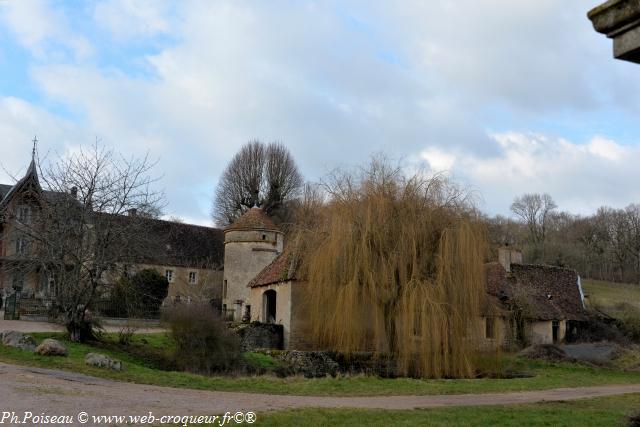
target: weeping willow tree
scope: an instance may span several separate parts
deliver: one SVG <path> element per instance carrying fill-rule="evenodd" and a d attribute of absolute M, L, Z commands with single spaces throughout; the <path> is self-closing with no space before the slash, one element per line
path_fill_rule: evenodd
<path fill-rule="evenodd" d="M 343 173 L 335 176 L 325 187 L 328 192 L 324 201 L 311 203 L 304 214 L 294 242 L 301 256 L 300 276 L 306 279 L 309 305 L 309 336 L 317 347 L 344 352 L 371 351 L 395 358 L 401 374 L 424 377 L 470 377 L 474 375 L 473 361 L 479 333 L 478 323 L 485 292 L 483 265 L 485 253 L 485 234 L 475 217 L 472 205 L 466 195 L 442 177 L 425 178 L 421 175 L 406 177 L 383 161 L 373 161 L 369 168 L 358 174 Z"/>

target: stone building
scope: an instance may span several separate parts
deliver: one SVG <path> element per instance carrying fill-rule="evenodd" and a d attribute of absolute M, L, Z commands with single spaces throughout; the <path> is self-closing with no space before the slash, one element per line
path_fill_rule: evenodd
<path fill-rule="evenodd" d="M 499 262 L 485 263 L 485 273 L 488 296 L 482 309 L 482 316 L 475 325 L 481 340 L 478 344 L 481 348 L 509 347 L 515 340 L 532 344 L 547 344 L 563 342 L 578 326 L 579 322 L 586 320 L 580 278 L 575 270 L 544 265 L 523 264 L 521 252 L 507 248 L 499 249 Z M 266 267 L 249 283 L 252 312 L 251 321 L 282 324 L 284 347 L 288 349 L 306 349 L 310 347 L 305 334 L 307 322 L 305 305 L 310 303 L 305 297 L 304 289 L 307 283 L 297 277 L 297 264 L 295 257 L 287 249 Z"/>
<path fill-rule="evenodd" d="M 221 301 L 224 247 L 222 230 L 213 228 L 154 219 L 137 217 L 135 211 L 120 217 L 121 222 L 131 220 L 144 221 L 144 227 L 150 242 L 145 253 L 129 265 L 123 265 L 117 270 L 126 270 L 128 275 L 145 268 L 154 269 L 167 278 L 169 285 L 168 296 L 166 302 Z M 28 314 L 35 311 L 53 297 L 53 278 L 46 276 L 33 259 L 33 240 L 22 231 L 32 227 L 41 209 L 41 202 L 55 203 L 63 198 L 75 198 L 74 188 L 67 193 L 45 191 L 41 187 L 34 158 L 32 160 L 25 175 L 14 185 L 0 185 L 0 296 L 4 302 L 10 295 L 18 297 L 19 309 L 13 316 Z M 115 283 L 120 277 L 120 272 L 106 275 L 105 284 Z"/>
<path fill-rule="evenodd" d="M 256 308 L 252 311 L 251 320 L 266 323 L 274 323 L 283 325 L 283 343 L 285 349 L 305 349 L 309 347 L 305 332 L 306 322 L 306 306 L 308 302 L 305 296 L 306 281 L 297 280 L 297 260 L 288 249 L 262 270 L 249 284 L 251 305 Z"/>
<path fill-rule="evenodd" d="M 250 289 L 248 285 L 261 271 L 282 253 L 284 241 L 282 233 L 261 208 L 255 207 L 250 209 L 224 230 L 224 274 L 222 290 L 222 307 L 225 317 L 231 320 L 239 321 L 254 318 L 251 308 L 256 306 L 250 302 Z"/>
<path fill-rule="evenodd" d="M 523 264 L 521 253 L 507 248 L 499 249 L 499 262 L 493 262 L 485 265 L 487 292 L 487 301 L 495 309 L 492 315 L 485 310 L 484 322 L 485 328 L 485 339 L 492 340 L 505 344 L 514 339 L 531 344 L 547 344 L 563 342 L 570 335 L 574 334 L 580 322 L 586 320 L 584 301 L 580 278 L 575 270 L 552 266 Z"/>
<path fill-rule="evenodd" d="M 262 209 L 255 207 L 250 209 L 224 230 L 147 218 L 143 219 L 151 241 L 155 243 L 145 254 L 126 267 L 129 274 L 144 268 L 155 269 L 168 279 L 169 295 L 165 303 L 204 301 L 217 303 L 228 320 L 239 322 L 253 321 L 282 325 L 284 347 L 290 349 L 308 349 L 305 330 L 307 324 L 306 305 L 312 303 L 305 298 L 305 281 L 297 277 L 298 258 L 284 247 L 284 235 Z M 485 264 L 487 295 L 480 320 L 475 324 L 483 338 L 481 345 L 487 347 L 507 345 L 514 339 L 535 343 L 562 342 L 585 317 L 580 278 L 574 270 L 550 266 L 522 264 L 522 254 L 508 248 L 499 249 L 498 262 Z M 0 185 L 0 267 L 12 266 L 11 274 L 0 268 L 0 289 L 4 295 L 18 292 L 23 299 L 36 300 L 50 297 L 51 279 L 43 276 L 38 269 L 19 269 L 21 265 L 29 265 L 29 242 L 20 234 L 16 225 L 30 221 L 37 212 L 40 199 L 54 202 L 63 197 L 74 197 L 72 188 L 69 193 L 44 192 L 40 185 L 35 165 L 32 161 L 25 176 L 14 185 Z M 130 221 L 136 212 L 131 212 L 119 220 Z M 105 282 L 115 282 L 119 277 L 108 277 Z"/>

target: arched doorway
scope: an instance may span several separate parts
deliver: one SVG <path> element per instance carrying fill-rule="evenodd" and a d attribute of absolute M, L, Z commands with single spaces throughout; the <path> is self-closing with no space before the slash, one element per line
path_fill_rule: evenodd
<path fill-rule="evenodd" d="M 276 295 L 277 295 L 275 290 L 268 290 L 263 293 L 263 323 L 276 323 Z"/>

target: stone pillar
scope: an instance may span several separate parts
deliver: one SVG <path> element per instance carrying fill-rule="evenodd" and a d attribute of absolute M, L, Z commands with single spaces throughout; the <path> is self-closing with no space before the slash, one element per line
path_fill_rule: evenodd
<path fill-rule="evenodd" d="M 591 20 L 596 31 L 604 34 L 609 38 L 613 39 L 613 49 L 615 58 L 633 62 L 640 63 L 640 0 L 610 0 L 588 11 L 588 18 Z"/>

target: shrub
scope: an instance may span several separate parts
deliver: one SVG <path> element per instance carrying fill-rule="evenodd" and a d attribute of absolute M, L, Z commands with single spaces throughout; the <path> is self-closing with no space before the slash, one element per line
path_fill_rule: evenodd
<path fill-rule="evenodd" d="M 111 301 L 110 314 L 119 317 L 154 317 L 158 314 L 160 306 L 168 293 L 168 281 L 163 275 L 152 269 L 144 269 L 137 272 L 132 277 L 124 277 L 120 279 L 113 289 L 111 295 Z"/>
<path fill-rule="evenodd" d="M 640 427 L 640 412 L 630 417 L 629 418 L 628 426 L 631 427 Z"/>
<path fill-rule="evenodd" d="M 619 325 L 621 329 L 625 332 L 630 339 L 636 342 L 640 342 L 640 312 L 634 310 L 634 311 L 629 310 L 624 313 L 619 321 Z"/>
<path fill-rule="evenodd" d="M 174 344 L 173 358 L 176 365 L 186 371 L 208 375 L 218 372 L 228 372 L 238 367 L 241 353 L 239 339 L 218 316 L 209 305 L 189 304 L 191 305 L 178 305 L 167 310 L 163 314 L 163 320 L 167 325 L 170 337 Z"/>

